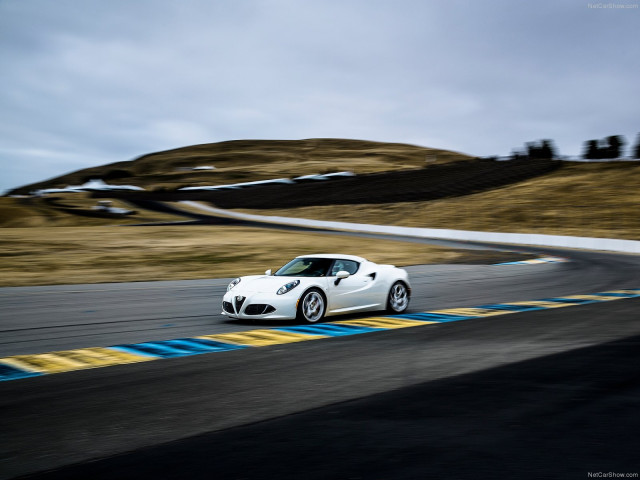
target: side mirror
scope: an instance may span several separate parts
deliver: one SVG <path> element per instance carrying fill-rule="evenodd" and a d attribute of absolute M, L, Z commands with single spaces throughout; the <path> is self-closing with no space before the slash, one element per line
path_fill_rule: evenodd
<path fill-rule="evenodd" d="M 346 271 L 339 271 L 338 273 L 337 271 L 336 277 L 337 277 L 334 283 L 334 285 L 338 285 L 342 279 L 345 279 L 349 277 L 350 275 L 350 273 Z"/>
<path fill-rule="evenodd" d="M 269 269 L 265 271 L 265 275 L 271 276 L 272 275 L 272 271 L 273 270 Z"/>

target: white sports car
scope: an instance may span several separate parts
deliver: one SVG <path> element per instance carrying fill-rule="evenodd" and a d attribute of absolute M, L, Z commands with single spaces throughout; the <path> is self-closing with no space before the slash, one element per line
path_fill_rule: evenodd
<path fill-rule="evenodd" d="M 411 290 L 407 272 L 392 265 L 379 265 L 357 256 L 334 254 L 314 254 L 297 257 L 272 274 L 271 270 L 267 270 L 264 275 L 245 276 L 234 279 L 229 285 L 223 300 L 223 314 L 236 319 L 295 319 L 307 323 L 316 323 L 326 316 L 387 309 L 392 313 L 402 313 L 408 308 Z"/>

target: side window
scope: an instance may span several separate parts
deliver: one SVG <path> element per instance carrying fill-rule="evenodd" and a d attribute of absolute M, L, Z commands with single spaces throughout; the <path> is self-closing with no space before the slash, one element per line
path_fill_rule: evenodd
<path fill-rule="evenodd" d="M 348 260 L 336 260 L 331 270 L 331 276 L 335 276 L 339 271 L 346 271 L 351 274 L 353 274 L 357 272 L 359 268 L 359 263 L 354 261 Z"/>

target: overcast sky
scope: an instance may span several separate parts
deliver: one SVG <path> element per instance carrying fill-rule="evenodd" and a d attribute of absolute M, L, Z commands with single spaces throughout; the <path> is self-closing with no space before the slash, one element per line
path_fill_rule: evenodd
<path fill-rule="evenodd" d="M 616 2 L 636 8 L 613 8 L 615 4 L 572 0 L 513 1 L 443 0 L 0 0 L 0 191 L 87 167 L 130 159 L 146 153 L 189 145 L 237 139 L 294 139 L 330 137 L 400 142 L 455 150 L 475 155 L 506 154 L 527 141 L 551 137 L 562 154 L 580 155 L 583 141 L 621 133 L 631 144 L 640 130 L 640 0 Z"/>

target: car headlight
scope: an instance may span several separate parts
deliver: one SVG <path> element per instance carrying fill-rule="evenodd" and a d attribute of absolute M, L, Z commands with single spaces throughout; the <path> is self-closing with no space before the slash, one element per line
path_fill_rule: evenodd
<path fill-rule="evenodd" d="M 228 286 L 227 291 L 229 291 L 233 288 L 239 283 L 241 282 L 241 278 L 235 278 Z"/>
<path fill-rule="evenodd" d="M 300 284 L 300 280 L 295 280 L 284 285 L 276 292 L 278 295 L 282 295 L 290 291 Z"/>

